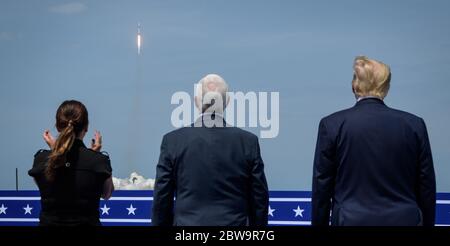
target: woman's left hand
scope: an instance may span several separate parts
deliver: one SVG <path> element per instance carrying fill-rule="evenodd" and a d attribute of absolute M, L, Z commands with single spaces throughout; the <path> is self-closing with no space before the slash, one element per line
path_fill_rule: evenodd
<path fill-rule="evenodd" d="M 100 151 L 102 147 L 102 137 L 99 131 L 95 131 L 94 137 L 91 141 L 91 149 L 95 151 Z"/>

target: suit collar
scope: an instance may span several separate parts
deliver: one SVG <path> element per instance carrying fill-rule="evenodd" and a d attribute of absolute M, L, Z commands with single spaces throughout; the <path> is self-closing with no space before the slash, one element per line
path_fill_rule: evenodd
<path fill-rule="evenodd" d="M 227 127 L 229 126 L 221 114 L 217 114 L 205 113 L 203 115 L 202 113 L 192 125 L 195 127 Z"/>
<path fill-rule="evenodd" d="M 364 98 L 358 101 L 355 105 L 356 106 L 358 106 L 368 104 L 377 104 L 382 105 L 386 106 L 385 105 L 384 101 L 378 98 L 372 97 L 368 97 L 370 98 Z"/>

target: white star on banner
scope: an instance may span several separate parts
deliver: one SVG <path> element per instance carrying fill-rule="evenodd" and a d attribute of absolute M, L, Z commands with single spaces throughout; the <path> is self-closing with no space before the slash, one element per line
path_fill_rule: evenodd
<path fill-rule="evenodd" d="M 132 204 L 131 203 L 129 208 L 125 208 L 128 210 L 128 215 L 132 214 L 135 215 L 135 210 L 138 208 L 134 208 Z"/>
<path fill-rule="evenodd" d="M 6 209 L 7 211 L 8 207 L 5 207 L 3 203 L 0 208 L 0 214 L 6 214 Z"/>
<path fill-rule="evenodd" d="M 272 218 L 274 216 L 273 213 L 276 209 L 271 209 L 270 204 L 268 210 L 268 216 L 269 214 Z"/>
<path fill-rule="evenodd" d="M 299 216 L 303 218 L 303 215 L 304 209 L 301 209 L 298 205 L 297 208 L 292 210 L 295 212 L 295 216 L 293 217 L 295 217 Z"/>
<path fill-rule="evenodd" d="M 27 206 L 23 208 L 25 210 L 25 214 L 24 212 L 25 216 L 26 214 L 30 214 L 31 216 L 31 211 L 33 208 L 34 207 L 30 207 L 28 203 Z"/>
<path fill-rule="evenodd" d="M 100 208 L 102 211 L 102 215 L 105 214 L 109 215 L 109 213 L 110 207 L 107 207 L 105 203 L 104 206 Z"/>

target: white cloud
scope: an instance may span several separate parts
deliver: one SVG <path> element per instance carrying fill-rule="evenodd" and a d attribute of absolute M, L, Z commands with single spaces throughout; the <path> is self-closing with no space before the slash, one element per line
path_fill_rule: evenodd
<path fill-rule="evenodd" d="M 73 2 L 71 3 L 62 4 L 51 6 L 49 9 L 50 12 L 62 14 L 74 14 L 82 12 L 86 10 L 87 8 L 87 6 L 85 4 L 77 2 Z"/>
<path fill-rule="evenodd" d="M 113 178 L 113 183 L 116 191 L 117 190 L 153 190 L 155 181 L 154 179 L 147 179 L 144 177 L 135 172 L 134 172 L 132 173 L 131 173 L 129 178 L 122 179 L 114 177 Z"/>

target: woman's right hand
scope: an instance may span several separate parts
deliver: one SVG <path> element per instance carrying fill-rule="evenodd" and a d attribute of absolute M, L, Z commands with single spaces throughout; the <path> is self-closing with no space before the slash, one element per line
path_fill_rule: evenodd
<path fill-rule="evenodd" d="M 50 148 L 51 149 L 53 149 L 56 140 L 55 139 L 50 132 L 51 131 L 47 129 L 47 130 L 44 131 L 43 136 L 44 140 Z"/>

